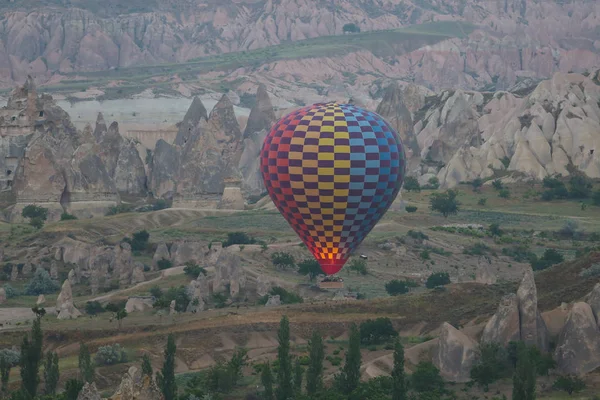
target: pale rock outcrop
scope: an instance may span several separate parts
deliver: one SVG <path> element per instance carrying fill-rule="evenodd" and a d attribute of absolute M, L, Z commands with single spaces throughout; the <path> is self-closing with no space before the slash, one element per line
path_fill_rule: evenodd
<path fill-rule="evenodd" d="M 586 296 L 585 302 L 589 304 L 594 314 L 596 320 L 600 329 L 600 283 L 597 283 L 594 287 L 590 294 Z"/>
<path fill-rule="evenodd" d="M 13 282 L 17 280 L 18 279 L 19 273 L 17 265 L 13 265 L 11 270 L 10 279 Z"/>
<path fill-rule="evenodd" d="M 68 274 L 68 279 L 71 285 L 72 286 L 78 283 L 78 281 L 75 270 L 71 269 Z"/>
<path fill-rule="evenodd" d="M 131 275 L 130 282 L 132 285 L 143 282 L 147 279 L 145 279 L 144 270 L 144 265 L 140 262 L 135 262 L 133 268 Z"/>
<path fill-rule="evenodd" d="M 264 296 L 268 294 L 272 288 L 272 283 L 268 277 L 262 274 L 261 274 L 257 277 L 256 281 L 257 293 L 260 296 Z"/>
<path fill-rule="evenodd" d="M 6 292 L 4 288 L 0 287 L 0 304 L 2 304 L 6 302 L 7 297 Z"/>
<path fill-rule="evenodd" d="M 245 273 L 241 265 L 241 258 L 229 251 L 223 251 L 220 255 L 215 266 L 215 276 L 213 282 L 213 292 L 221 292 L 225 290 L 227 285 L 229 285 L 229 292 L 232 297 L 236 296 L 246 285 L 246 278 Z"/>
<path fill-rule="evenodd" d="M 485 326 L 481 339 L 482 342 L 496 342 L 504 346 L 508 345 L 509 341 L 522 341 L 530 345 L 536 345 L 541 351 L 548 351 L 549 347 L 549 333 L 546 325 L 537 307 L 537 292 L 532 269 L 528 268 L 525 273 L 516 295 L 512 294 L 504 296 L 501 301 L 498 310 Z"/>
<path fill-rule="evenodd" d="M 600 367 L 600 330 L 591 307 L 588 303 L 580 302 L 574 304 L 569 314 L 565 325 L 559 337 L 555 353 L 555 358 L 558 368 L 562 373 L 578 375 L 590 372 Z"/>
<path fill-rule="evenodd" d="M 203 311 L 205 308 L 205 301 L 207 301 L 209 297 L 209 282 L 207 277 L 202 273 L 200 273 L 196 280 L 191 281 L 187 288 L 187 292 L 190 298 L 190 304 L 189 302 L 186 312 L 192 312 Z"/>
<path fill-rule="evenodd" d="M 143 312 L 153 307 L 154 301 L 153 297 L 133 296 L 129 297 L 125 306 L 126 313 L 131 313 L 136 311 Z"/>
<path fill-rule="evenodd" d="M 180 241 L 172 244 L 170 252 L 172 262 L 174 266 L 179 266 L 183 265 L 187 262 L 192 262 L 198 264 L 202 264 L 208 249 L 206 244 L 204 242 L 188 241 Z"/>
<path fill-rule="evenodd" d="M 219 257 L 223 251 L 223 247 L 222 242 L 212 242 L 210 245 L 209 253 L 206 259 L 206 264 L 210 267 L 214 267 L 218 261 Z"/>
<path fill-rule="evenodd" d="M 485 258 L 481 257 L 478 261 L 478 267 L 476 271 L 476 275 L 475 280 L 478 283 L 489 285 L 494 285 L 497 281 L 497 276 L 492 269 L 491 262 Z"/>
<path fill-rule="evenodd" d="M 157 248 L 153 257 L 152 264 L 152 269 L 157 271 L 158 267 L 158 262 L 162 260 L 162 259 L 169 260 L 171 259 L 171 255 L 169 251 L 169 249 L 166 243 L 160 243 L 157 247 Z"/>
<path fill-rule="evenodd" d="M 82 315 L 80 311 L 74 306 L 71 285 L 68 279 L 64 281 L 60 294 L 57 299 L 56 307 L 58 314 L 58 319 L 74 319 Z"/>
<path fill-rule="evenodd" d="M 102 399 L 98 391 L 94 382 L 90 383 L 86 382 L 81 390 L 78 395 L 77 400 L 102 400 Z"/>
<path fill-rule="evenodd" d="M 174 300 L 172 300 L 169 307 L 169 314 L 172 315 L 176 314 L 177 313 L 176 308 L 176 301 Z"/>
<path fill-rule="evenodd" d="M 46 300 L 44 295 L 42 294 L 41 293 L 38 297 L 38 299 L 36 301 L 36 305 L 41 305 L 45 304 Z"/>
<path fill-rule="evenodd" d="M 265 303 L 265 307 L 271 307 L 280 306 L 282 303 L 279 295 L 275 295 L 273 296 L 269 296 L 266 305 Z"/>
<path fill-rule="evenodd" d="M 442 326 L 437 348 L 434 354 L 433 361 L 435 365 L 439 368 L 441 376 L 449 381 L 456 382 L 466 382 L 470 381 L 470 372 L 477 355 L 477 342 L 467 336 L 448 323 L 444 323 Z"/>

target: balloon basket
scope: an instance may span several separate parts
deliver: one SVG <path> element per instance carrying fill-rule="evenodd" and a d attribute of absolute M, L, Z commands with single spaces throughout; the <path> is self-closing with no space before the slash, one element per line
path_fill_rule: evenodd
<path fill-rule="evenodd" d="M 318 285 L 320 289 L 333 289 L 335 290 L 344 288 L 344 284 L 342 279 L 341 278 L 337 278 L 329 279 L 325 278 L 325 279 L 318 282 Z"/>

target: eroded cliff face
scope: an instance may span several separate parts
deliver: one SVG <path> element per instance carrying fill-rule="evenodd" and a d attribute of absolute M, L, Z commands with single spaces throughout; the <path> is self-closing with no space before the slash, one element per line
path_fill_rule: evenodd
<path fill-rule="evenodd" d="M 134 2 L 126 4 L 83 2 L 65 9 L 49 1 L 9 3 L 2 8 L 4 18 L 0 26 L 0 82 L 4 86 L 23 81 L 29 72 L 40 82 L 77 71 L 99 71 L 169 62 L 181 62 L 203 56 L 265 47 L 291 41 L 343 33 L 343 25 L 356 22 L 363 31 L 387 29 L 437 20 L 468 21 L 478 26 L 467 38 L 460 32 L 438 32 L 450 38 L 432 43 L 423 42 L 416 49 L 401 45 L 394 55 L 383 55 L 377 48 L 340 56 L 288 61 L 241 69 L 240 73 L 284 80 L 321 83 L 328 79 L 348 80 L 342 73 L 376 72 L 436 88 L 455 87 L 470 89 L 493 83 L 497 89 L 504 89 L 515 83 L 519 76 L 549 77 L 556 71 L 582 70 L 599 64 L 600 37 L 596 28 L 600 23 L 600 5 L 593 1 L 572 2 L 521 0 L 484 0 L 473 2 L 458 0 L 433 0 L 423 1 L 391 0 L 384 3 L 373 0 L 358 3 L 350 0 L 318 1 L 301 0 L 213 1 L 202 0 Z M 372 85 L 376 79 L 368 78 L 350 85 L 357 89 Z M 316 63 L 323 68 L 309 68 Z"/>

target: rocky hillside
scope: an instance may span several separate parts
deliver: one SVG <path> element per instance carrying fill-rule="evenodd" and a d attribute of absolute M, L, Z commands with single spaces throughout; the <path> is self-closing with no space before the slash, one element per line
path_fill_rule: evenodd
<path fill-rule="evenodd" d="M 519 77 L 548 77 L 556 71 L 582 70 L 599 65 L 600 33 L 600 5 L 595 1 L 480 0 L 467 2 L 463 0 L 361 0 L 308 1 L 304 0 L 250 0 L 214 2 L 205 0 L 135 1 L 124 3 L 114 0 L 100 4 L 91 0 L 64 1 L 58 0 L 18 0 L 0 4 L 0 84 L 6 87 L 25 80 L 27 74 L 35 75 L 38 82 L 55 82 L 67 76 L 79 80 L 78 72 L 103 71 L 163 63 L 184 62 L 200 57 L 262 48 L 312 38 L 343 34 L 344 24 L 355 23 L 363 32 L 398 28 L 408 25 L 439 21 L 461 21 L 475 24 L 473 31 L 444 32 L 442 28 L 415 30 L 412 37 L 378 46 L 348 46 L 344 53 L 329 57 L 333 52 L 294 52 L 294 60 L 270 63 L 268 53 L 258 54 L 256 59 L 237 72 L 237 76 L 252 76 L 259 81 L 264 77 L 291 82 L 338 84 L 354 87 L 368 86 L 377 78 L 396 77 L 437 88 L 453 86 L 469 89 L 492 84 L 503 89 L 515 83 Z M 358 74 L 364 85 L 360 85 L 348 74 Z M 190 79 L 200 79 L 192 66 Z"/>

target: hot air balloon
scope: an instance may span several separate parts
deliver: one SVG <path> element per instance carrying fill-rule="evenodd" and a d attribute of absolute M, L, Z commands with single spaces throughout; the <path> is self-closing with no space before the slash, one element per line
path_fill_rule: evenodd
<path fill-rule="evenodd" d="M 333 275 L 340 271 L 352 253 L 386 212 L 398 194 L 404 180 L 406 159 L 404 149 L 399 136 L 381 116 L 353 105 L 332 103 L 319 103 L 296 110 L 279 120 L 265 138 L 261 153 L 261 170 L 265 186 L 273 202 L 319 263 L 325 275 Z"/>

